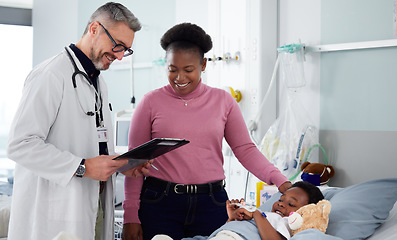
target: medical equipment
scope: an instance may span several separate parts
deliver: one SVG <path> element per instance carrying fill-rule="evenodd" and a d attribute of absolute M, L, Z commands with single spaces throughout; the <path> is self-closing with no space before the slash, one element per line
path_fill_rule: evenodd
<path fill-rule="evenodd" d="M 120 240 L 122 239 L 123 221 L 123 217 L 124 211 L 122 210 L 115 210 L 115 216 L 114 227 L 115 235 L 114 239 L 116 240 Z"/>
<path fill-rule="evenodd" d="M 266 102 L 268 97 L 276 78 L 279 66 L 281 59 L 281 54 L 278 54 L 270 82 L 266 93 L 260 105 L 259 110 L 257 114 L 254 119 L 249 122 L 248 129 L 254 141 L 258 144 L 253 136 L 253 132 L 257 130 L 260 119 L 263 112 L 262 110 Z M 290 44 L 277 48 L 278 53 L 295 53 L 297 50 L 303 55 L 304 46 L 301 44 Z M 302 68 L 298 69 L 297 67 L 292 69 L 299 72 L 299 79 L 292 74 L 288 74 L 293 77 L 295 81 L 287 81 L 293 83 L 286 86 L 293 87 L 301 87 L 305 85 Z M 292 71 L 291 67 L 286 71 L 289 73 Z M 288 61 L 284 60 L 283 61 L 284 64 L 288 63 Z M 300 61 L 303 58 L 299 57 Z M 285 75 L 282 76 L 285 78 Z"/>
<path fill-rule="evenodd" d="M 285 175 L 289 178 L 296 177 L 299 167 L 311 145 L 317 144 L 318 134 L 317 128 L 312 124 L 299 100 L 297 95 L 298 90 L 306 85 L 303 68 L 304 56 L 304 46 L 301 44 L 291 44 L 277 48 L 278 54 L 269 86 L 255 118 L 249 124 L 248 128 L 252 138 L 259 147 L 262 153 Z M 270 91 L 275 81 L 279 65 L 281 70 L 280 79 L 286 88 L 287 98 L 285 109 L 271 126 L 259 145 L 252 134 L 257 128 L 262 113 L 262 109 L 266 101 Z"/>
<path fill-rule="evenodd" d="M 259 121 L 263 112 L 262 110 L 266 102 L 273 85 L 276 77 L 279 64 L 280 60 L 279 55 L 276 60 L 276 62 L 273 71 L 270 83 L 266 93 L 261 103 L 257 114 L 254 119 L 255 120 L 251 120 L 248 125 L 248 129 L 251 136 L 251 137 L 257 146 L 258 144 L 258 143 L 255 138 L 254 139 L 253 132 L 255 132 L 257 130 Z"/>
<path fill-rule="evenodd" d="M 241 101 L 242 97 L 242 95 L 241 91 L 236 89 L 236 90 L 229 86 L 225 86 L 221 89 L 223 89 L 232 95 L 232 96 L 236 101 L 238 103 Z"/>
<path fill-rule="evenodd" d="M 133 112 L 134 109 L 130 109 L 128 110 L 124 110 L 116 113 L 114 118 L 115 118 L 114 130 L 115 136 L 114 140 L 115 142 L 115 151 L 117 154 L 121 154 L 128 151 L 128 137 L 129 129 Z"/>
<path fill-rule="evenodd" d="M 318 130 L 312 122 L 296 94 L 298 92 L 288 90 L 287 97 L 287 101 L 284 109 L 276 120 L 270 127 L 266 133 L 260 145 L 260 150 L 266 157 L 273 164 L 291 181 L 293 176 L 298 172 L 303 161 L 310 147 L 318 143 Z"/>
<path fill-rule="evenodd" d="M 102 99 L 100 95 L 93 85 L 92 81 L 90 79 L 86 73 L 82 71 L 81 72 L 77 66 L 77 65 L 72 56 L 66 47 L 65 48 L 65 49 L 74 67 L 74 72 L 72 76 L 72 80 L 73 86 L 75 90 L 79 104 L 84 113 L 89 116 L 93 116 L 96 114 L 101 115 L 97 113 L 99 113 L 102 107 Z M 95 111 L 90 110 L 86 111 L 83 107 L 77 90 L 76 77 L 79 74 L 83 76 L 83 77 L 88 83 L 90 87 L 94 90 L 96 98 L 96 107 Z"/>
<path fill-rule="evenodd" d="M 304 48 L 302 44 L 290 44 L 277 48 L 281 61 L 281 72 L 280 70 L 281 76 L 281 81 L 285 84 L 288 89 L 303 88 L 306 84 L 306 82 L 303 69 L 304 69 L 303 64 L 305 60 L 304 53 Z"/>

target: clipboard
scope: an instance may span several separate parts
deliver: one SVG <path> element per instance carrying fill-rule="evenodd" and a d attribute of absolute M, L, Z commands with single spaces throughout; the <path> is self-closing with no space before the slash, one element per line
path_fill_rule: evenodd
<path fill-rule="evenodd" d="M 128 164 L 121 167 L 116 171 L 123 172 L 127 171 L 148 161 L 157 157 L 189 143 L 189 141 L 184 139 L 164 138 L 155 138 L 113 159 L 114 160 L 125 159 L 129 159 Z"/>

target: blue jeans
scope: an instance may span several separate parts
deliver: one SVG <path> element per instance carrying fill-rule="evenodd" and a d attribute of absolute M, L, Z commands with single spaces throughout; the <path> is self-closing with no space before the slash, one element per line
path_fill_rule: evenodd
<path fill-rule="evenodd" d="M 144 183 L 142 188 L 139 215 L 143 230 L 143 240 L 149 240 L 157 234 L 165 234 L 171 237 L 175 240 L 181 239 L 185 237 L 192 237 L 197 235 L 208 236 L 215 230 L 227 222 L 228 218 L 226 208 L 226 201 L 228 197 L 224 187 L 220 191 L 203 194 L 176 194 L 172 188 L 160 189 L 154 186 L 150 185 Z"/>

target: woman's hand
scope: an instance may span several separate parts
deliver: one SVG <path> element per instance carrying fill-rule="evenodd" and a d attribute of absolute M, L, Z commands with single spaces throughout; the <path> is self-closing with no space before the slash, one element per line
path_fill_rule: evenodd
<path fill-rule="evenodd" d="M 283 193 L 287 190 L 292 186 L 292 183 L 289 181 L 284 182 L 282 185 L 279 186 L 278 190 L 282 193 Z"/>
<path fill-rule="evenodd" d="M 146 176 L 149 174 L 149 170 L 151 167 L 151 163 L 154 161 L 152 160 L 149 161 L 138 166 L 125 172 L 121 172 L 126 176 L 133 177 L 139 177 L 143 175 Z"/>
<path fill-rule="evenodd" d="M 122 240 L 136 240 L 143 239 L 143 233 L 142 229 L 141 224 L 137 223 L 128 223 L 123 225 Z"/>

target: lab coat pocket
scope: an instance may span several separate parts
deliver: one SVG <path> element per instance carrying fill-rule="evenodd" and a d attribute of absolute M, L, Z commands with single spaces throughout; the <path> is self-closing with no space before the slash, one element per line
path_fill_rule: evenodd
<path fill-rule="evenodd" d="M 95 216 L 98 209 L 99 189 L 97 192 L 98 187 L 88 179 L 82 178 L 73 178 L 67 186 L 63 187 L 57 184 L 51 183 L 49 185 L 49 189 L 50 187 L 48 198 L 49 211 L 48 218 L 57 221 L 76 221 L 76 219 L 80 219 L 82 221 L 87 221 Z"/>

